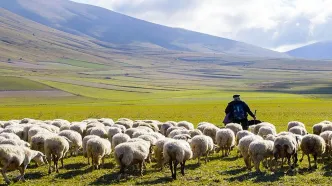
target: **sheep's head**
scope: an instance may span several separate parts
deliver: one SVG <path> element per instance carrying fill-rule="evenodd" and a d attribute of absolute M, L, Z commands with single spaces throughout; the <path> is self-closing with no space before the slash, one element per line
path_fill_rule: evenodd
<path fill-rule="evenodd" d="M 36 154 L 34 158 L 32 159 L 39 165 L 43 165 L 48 163 L 46 159 L 46 156 L 41 152 L 36 151 Z"/>

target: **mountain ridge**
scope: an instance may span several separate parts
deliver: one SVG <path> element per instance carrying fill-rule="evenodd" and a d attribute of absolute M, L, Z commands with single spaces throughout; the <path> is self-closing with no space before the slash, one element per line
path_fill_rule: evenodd
<path fill-rule="evenodd" d="M 95 6 L 78 3 L 66 0 L 43 1 L 43 0 L 6 0 L 0 2 L 2 7 L 16 14 L 52 28 L 60 30 L 71 34 L 87 36 L 106 42 L 117 44 L 148 43 L 162 47 L 171 50 L 199 52 L 214 53 L 221 53 L 233 55 L 238 55 L 264 57 L 287 57 L 287 55 L 241 42 L 188 30 L 178 28 L 174 28 L 152 23 L 121 14 L 107 9 Z"/>

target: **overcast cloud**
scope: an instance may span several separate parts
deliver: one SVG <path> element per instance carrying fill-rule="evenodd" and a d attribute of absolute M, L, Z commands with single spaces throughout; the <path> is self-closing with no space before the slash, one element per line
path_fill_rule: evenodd
<path fill-rule="evenodd" d="M 148 21 L 173 27 L 178 27 L 236 40 L 279 51 L 285 51 L 318 41 L 332 40 L 332 0 L 73 0 L 77 2 L 90 4 L 102 7 L 131 16 Z"/>

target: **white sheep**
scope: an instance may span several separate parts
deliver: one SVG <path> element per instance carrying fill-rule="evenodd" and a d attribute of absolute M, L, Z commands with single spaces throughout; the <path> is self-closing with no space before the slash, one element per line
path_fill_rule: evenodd
<path fill-rule="evenodd" d="M 221 149 L 223 158 L 224 157 L 229 155 L 231 150 L 235 145 L 235 136 L 234 132 L 230 129 L 226 128 L 219 130 L 218 131 L 216 135 L 216 143 L 218 146 L 217 150 L 215 151 L 219 152 Z"/>
<path fill-rule="evenodd" d="M 246 166 L 250 171 L 251 167 L 251 162 L 249 154 L 249 146 L 253 141 L 258 140 L 263 140 L 263 138 L 259 136 L 255 135 L 249 135 L 244 137 L 239 141 L 238 148 L 244 160 Z"/>
<path fill-rule="evenodd" d="M 117 163 L 120 167 L 120 172 L 118 179 L 120 179 L 126 167 L 131 166 L 129 165 L 139 164 L 140 170 L 140 174 L 143 175 L 143 166 L 146 158 L 147 159 L 148 158 L 150 146 L 150 142 L 140 139 L 136 139 L 139 141 L 128 142 L 122 143 L 115 147 L 114 152 L 114 156 Z"/>
<path fill-rule="evenodd" d="M 63 136 L 67 138 L 71 141 L 70 145 L 70 149 L 71 155 L 78 155 L 79 151 L 82 147 L 82 137 L 78 132 L 70 130 L 65 130 L 58 133 L 59 136 Z"/>
<path fill-rule="evenodd" d="M 144 131 L 143 132 L 145 133 L 143 134 L 148 133 L 146 131 L 138 128 L 130 128 L 126 130 L 125 133 L 126 134 L 130 136 L 132 138 L 133 138 L 133 134 L 136 132 Z M 119 133 L 118 131 L 117 133 Z"/>
<path fill-rule="evenodd" d="M 44 146 L 46 139 L 51 135 L 48 133 L 39 133 L 35 135 L 31 138 L 30 146 L 31 144 L 31 149 L 34 150 L 39 151 L 45 153 Z M 53 135 L 55 135 L 54 133 Z"/>
<path fill-rule="evenodd" d="M 236 136 L 236 145 L 238 145 L 240 140 L 244 137 L 250 135 L 255 135 L 251 132 L 246 130 L 241 130 L 243 131 L 239 131 Z"/>
<path fill-rule="evenodd" d="M 134 127 L 133 126 L 133 121 L 131 120 L 119 120 L 114 123 L 117 125 L 121 125 L 125 127 L 127 129 Z"/>
<path fill-rule="evenodd" d="M 169 136 L 170 133 L 175 130 L 188 130 L 186 128 L 182 127 L 172 126 L 174 127 L 169 127 L 166 131 L 166 135 L 164 136 Z"/>
<path fill-rule="evenodd" d="M 272 134 L 272 135 L 276 135 L 276 133 L 275 129 L 270 126 L 263 126 L 259 128 L 258 135 L 260 136 L 264 139 L 265 139 L 267 135 Z"/>
<path fill-rule="evenodd" d="M 178 140 L 182 140 L 189 141 L 191 138 L 192 137 L 188 134 L 180 134 L 176 135 L 172 138 Z"/>
<path fill-rule="evenodd" d="M 197 129 L 201 131 L 202 132 L 203 132 L 205 128 L 209 126 L 210 127 L 217 127 L 213 124 L 208 122 L 200 122 L 197 127 Z"/>
<path fill-rule="evenodd" d="M 6 174 L 7 171 L 17 170 L 17 168 L 20 172 L 20 176 L 16 177 L 16 181 L 21 181 L 19 180 L 25 181 L 25 171 L 28 165 L 32 159 L 36 161 L 37 163 L 41 165 L 45 163 L 44 160 L 45 155 L 43 153 L 36 151 L 23 147 L 10 145 L 0 145 L 0 159 L 1 171 L 6 183 L 10 185 L 10 181 L 8 178 Z"/>
<path fill-rule="evenodd" d="M 110 127 L 108 130 L 108 139 L 111 141 L 114 135 L 120 133 L 122 133 L 122 130 L 120 128 L 116 127 Z"/>
<path fill-rule="evenodd" d="M 198 129 L 193 129 L 195 130 L 191 130 L 190 129 L 189 134 L 191 137 L 192 138 L 195 136 L 199 135 L 203 135 L 203 132 Z"/>
<path fill-rule="evenodd" d="M 72 130 L 78 132 L 82 137 L 85 136 L 86 132 L 87 124 L 83 122 L 74 122 L 69 126 L 69 130 Z"/>
<path fill-rule="evenodd" d="M 253 131 L 252 132 L 257 135 L 259 131 L 259 129 L 263 126 L 270 126 L 275 132 L 276 130 L 276 129 L 274 125 L 270 123 L 266 122 L 262 122 L 262 123 L 254 125 L 252 128 Z"/>
<path fill-rule="evenodd" d="M 41 128 L 40 126 L 37 126 L 30 128 L 28 132 L 28 140 L 29 144 L 31 142 L 31 138 L 35 135 L 39 133 L 51 133 L 50 131 L 44 128 Z"/>
<path fill-rule="evenodd" d="M 162 124 L 162 125 L 160 129 L 160 133 L 164 135 L 165 137 L 166 135 L 166 133 L 167 129 L 174 126 L 172 123 L 166 123 Z"/>
<path fill-rule="evenodd" d="M 283 167 L 284 158 L 287 158 L 288 162 L 289 168 L 293 169 L 297 163 L 297 155 L 299 147 L 300 141 L 300 139 L 296 136 L 292 134 L 288 135 L 281 135 L 277 136 L 274 142 L 274 149 L 273 151 L 274 157 L 277 163 L 278 158 L 282 158 L 281 167 Z M 291 159 L 293 156 L 293 164 L 291 164 Z"/>
<path fill-rule="evenodd" d="M 54 169 L 55 169 L 58 174 L 59 172 L 58 167 L 58 163 L 59 159 L 61 162 L 62 168 L 63 166 L 63 160 L 69 150 L 69 144 L 72 143 L 69 139 L 63 136 L 51 136 L 46 139 L 44 145 L 45 154 L 48 162 L 49 162 L 49 168 L 48 173 L 51 174 L 52 170 L 51 162 L 53 159 L 54 165 Z"/>
<path fill-rule="evenodd" d="M 99 169 L 100 164 L 101 162 L 103 167 L 104 165 L 104 157 L 110 155 L 111 151 L 111 144 L 109 140 L 98 137 L 96 138 L 92 138 L 88 140 L 86 146 L 87 154 L 87 158 L 91 158 L 92 160 L 92 165 L 93 169 Z"/>
<path fill-rule="evenodd" d="M 124 143 L 131 139 L 130 136 L 126 135 L 128 134 L 119 133 L 115 135 L 114 135 L 112 139 L 112 144 L 111 142 L 112 146 L 113 151 L 114 150 L 116 146 L 122 143 Z"/>
<path fill-rule="evenodd" d="M 176 140 L 174 141 L 169 141 L 164 144 L 163 154 L 164 160 L 165 162 L 169 162 L 170 170 L 171 168 L 172 178 L 175 179 L 176 179 L 176 169 L 179 162 L 181 166 L 181 172 L 184 177 L 185 171 L 184 173 L 185 165 L 186 161 L 192 158 L 193 154 L 189 144 L 188 142 L 181 140 Z"/>
<path fill-rule="evenodd" d="M 154 153 L 157 164 L 157 167 L 160 167 L 161 169 L 162 170 L 164 166 L 164 162 L 165 164 L 163 157 L 163 147 L 165 143 L 169 141 L 173 140 L 175 139 L 169 138 L 165 138 L 163 139 L 159 139 L 156 143 L 154 147 Z"/>
<path fill-rule="evenodd" d="M 214 126 L 206 126 L 203 131 L 203 134 L 212 138 L 214 143 L 215 145 L 216 143 L 216 135 L 218 130 L 220 130 L 218 127 Z"/>
<path fill-rule="evenodd" d="M 193 130 L 194 129 L 194 125 L 191 123 L 187 121 L 182 121 L 178 122 L 177 126 L 179 127 L 183 127 L 187 129 L 188 130 Z"/>
<path fill-rule="evenodd" d="M 30 147 L 30 144 L 22 140 L 6 139 L 5 140 L 1 140 L 0 143 L 1 145 L 6 144 L 17 146 L 28 147 Z"/>
<path fill-rule="evenodd" d="M 196 136 L 195 136 L 191 139 L 190 144 L 193 154 L 193 159 L 198 159 L 198 164 L 200 164 L 200 160 L 201 156 L 205 156 L 205 163 L 207 163 L 209 154 L 213 152 L 214 148 L 214 146 L 212 138 L 208 136 L 202 135 L 198 135 Z"/>
<path fill-rule="evenodd" d="M 274 142 L 267 140 L 257 140 L 250 143 L 248 152 L 250 157 L 250 158 L 254 164 L 256 171 L 256 172 L 260 172 L 260 162 L 261 162 L 266 159 L 270 158 L 269 162 L 270 168 L 272 168 L 271 164 L 272 162 L 273 154 L 273 150 Z"/>
<path fill-rule="evenodd" d="M 320 135 L 321 131 L 322 133 L 322 128 L 327 124 L 320 122 L 322 123 L 318 123 L 314 125 L 313 126 L 313 134 Z"/>
<path fill-rule="evenodd" d="M 295 126 L 291 128 L 290 127 L 289 132 L 290 132 L 294 134 L 300 135 L 303 136 L 307 134 L 308 134 L 305 128 L 304 128 L 300 126 Z"/>
<path fill-rule="evenodd" d="M 242 126 L 240 124 L 234 123 L 230 123 L 226 125 L 225 128 L 227 128 L 231 129 L 234 133 L 235 137 L 238 132 L 243 130 Z"/>
<path fill-rule="evenodd" d="M 303 128 L 305 128 L 305 126 L 302 122 L 296 121 L 290 121 L 288 124 L 288 130 L 287 128 L 288 132 L 292 127 L 299 126 Z"/>
<path fill-rule="evenodd" d="M 174 130 L 170 133 L 169 133 L 168 137 L 172 138 L 177 135 L 182 134 L 188 134 L 189 136 L 189 130 L 183 129 L 178 129 Z"/>
<path fill-rule="evenodd" d="M 87 157 L 88 163 L 88 165 L 90 165 L 90 161 L 89 161 L 90 159 L 87 155 L 87 144 L 88 140 L 95 138 L 100 138 L 99 136 L 93 135 L 88 135 L 84 137 L 82 141 L 83 156 L 86 157 Z"/>
<path fill-rule="evenodd" d="M 8 139 L 12 139 L 18 141 L 21 139 L 15 134 L 11 133 L 0 133 L 0 136 L 5 138 Z"/>
<path fill-rule="evenodd" d="M 107 138 L 108 136 L 107 131 L 103 128 L 95 127 L 91 129 L 90 134 L 90 135 L 94 135 L 98 136 L 102 138 Z"/>
<path fill-rule="evenodd" d="M 314 162 L 315 162 L 314 168 L 317 168 L 317 157 L 322 155 L 325 152 L 326 144 L 323 138 L 317 135 L 311 134 L 307 134 L 309 135 L 305 135 L 302 139 L 301 145 L 302 153 L 302 157 L 300 160 L 301 163 L 305 154 L 306 156 L 307 154 L 309 165 L 309 169 L 311 169 L 310 156 L 310 154 L 312 154 L 314 158 Z"/>
<path fill-rule="evenodd" d="M 277 136 L 276 135 L 268 134 L 265 138 L 265 140 L 269 140 L 274 142 Z"/>

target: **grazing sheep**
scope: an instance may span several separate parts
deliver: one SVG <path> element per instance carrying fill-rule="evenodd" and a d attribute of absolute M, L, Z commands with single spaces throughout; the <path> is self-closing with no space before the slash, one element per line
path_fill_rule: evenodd
<path fill-rule="evenodd" d="M 177 140 L 173 141 L 169 141 L 164 144 L 163 153 L 164 160 L 165 162 L 169 162 L 170 169 L 172 174 L 172 178 L 175 179 L 176 179 L 176 169 L 179 162 L 181 166 L 181 172 L 184 177 L 185 173 L 184 171 L 185 167 L 185 162 L 190 159 L 191 159 L 193 155 L 192 151 L 188 142 L 181 140 Z"/>
<path fill-rule="evenodd" d="M 172 123 L 166 123 L 162 124 L 162 125 L 160 129 L 160 133 L 164 135 L 165 137 L 166 135 L 166 133 L 167 129 L 174 126 Z"/>
<path fill-rule="evenodd" d="M 305 128 L 304 128 L 300 126 L 295 126 L 291 128 L 290 127 L 289 132 L 290 132 L 294 134 L 300 135 L 303 136 L 307 134 L 308 134 Z"/>
<path fill-rule="evenodd" d="M 216 135 L 218 130 L 221 130 L 215 126 L 208 126 L 204 128 L 203 133 L 203 134 L 212 138 L 214 143 L 215 145 L 216 143 Z"/>
<path fill-rule="evenodd" d="M 249 135 L 244 137 L 239 141 L 238 148 L 241 154 L 244 159 L 245 164 L 248 170 L 249 169 L 250 171 L 251 167 L 251 162 L 249 154 L 249 146 L 253 141 L 258 140 L 263 140 L 263 138 L 259 136 L 255 135 Z"/>
<path fill-rule="evenodd" d="M 242 126 L 240 124 L 234 123 L 230 123 L 226 125 L 225 128 L 231 129 L 234 133 L 235 137 L 238 132 L 243 130 Z"/>
<path fill-rule="evenodd" d="M 274 149 L 273 151 L 274 157 L 277 163 L 278 158 L 281 158 L 282 160 L 281 167 L 283 167 L 284 158 L 287 158 L 288 162 L 289 168 L 293 169 L 297 163 L 297 154 L 299 147 L 300 142 L 298 137 L 292 134 L 290 135 L 283 135 L 277 136 L 274 142 Z M 293 156 L 293 164 L 291 164 L 291 159 Z"/>
<path fill-rule="evenodd" d="M 121 177 L 124 172 L 126 167 L 131 166 L 129 165 L 139 164 L 140 170 L 140 174 L 143 175 L 143 166 L 146 158 L 147 159 L 148 158 L 150 146 L 150 142 L 140 139 L 138 141 L 128 142 L 122 143 L 115 147 L 114 154 L 115 159 L 117 163 L 120 167 L 120 172 L 118 179 L 121 179 Z"/>
<path fill-rule="evenodd" d="M 122 133 L 124 133 L 126 131 L 126 127 L 122 125 L 115 124 L 111 126 L 114 127 L 120 128 Z"/>
<path fill-rule="evenodd" d="M 322 128 L 327 124 L 324 123 L 318 123 L 314 125 L 313 126 L 313 133 L 317 135 L 320 135 L 321 131 L 322 133 Z"/>
<path fill-rule="evenodd" d="M 172 138 L 178 140 L 182 140 L 189 141 L 191 138 L 192 137 L 188 134 L 180 134 L 176 135 Z"/>
<path fill-rule="evenodd" d="M 73 122 L 71 126 L 70 124 L 69 130 L 72 130 L 77 132 L 83 137 L 85 136 L 86 132 L 87 124 L 83 122 Z"/>
<path fill-rule="evenodd" d="M 31 138 L 30 146 L 31 144 L 31 149 L 34 150 L 39 151 L 45 153 L 44 146 L 46 139 L 51 135 L 48 133 L 39 133 L 35 135 Z"/>
<path fill-rule="evenodd" d="M 192 138 L 195 136 L 199 135 L 203 135 L 203 131 L 202 133 L 199 129 L 193 129 L 195 130 L 191 130 L 190 129 L 189 134 L 191 137 Z"/>
<path fill-rule="evenodd" d="M 18 141 L 21 139 L 15 134 L 11 133 L 0 133 L 0 136 L 5 138 L 8 139 L 12 139 Z"/>
<path fill-rule="evenodd" d="M 155 157 L 157 163 L 157 167 L 160 167 L 161 169 L 162 170 L 165 163 L 163 157 L 163 147 L 166 142 L 173 140 L 172 138 L 165 138 L 163 139 L 159 139 L 156 143 L 154 147 L 154 151 Z"/>
<path fill-rule="evenodd" d="M 322 128 L 321 132 L 330 131 L 332 131 L 332 124 L 325 124 Z"/>
<path fill-rule="evenodd" d="M 224 157 L 229 155 L 231 150 L 235 145 L 235 137 L 234 132 L 230 129 L 226 128 L 218 130 L 218 131 L 216 135 L 216 143 L 218 146 L 217 150 L 215 151 L 219 152 L 221 149 L 223 158 Z"/>
<path fill-rule="evenodd" d="M 326 144 L 323 138 L 317 135 L 311 134 L 307 134 L 309 135 L 305 135 L 302 139 L 301 145 L 302 153 L 302 157 L 300 160 L 301 163 L 305 154 L 306 156 L 307 154 L 309 165 L 309 169 L 311 169 L 310 156 L 310 154 L 312 154 L 314 158 L 314 162 L 315 162 L 314 168 L 317 168 L 317 157 L 322 155 L 325 152 Z"/>
<path fill-rule="evenodd" d="M 132 138 L 133 138 L 133 134 L 136 132 L 139 132 L 144 130 L 137 128 L 130 128 L 126 130 L 125 133 L 126 134 L 130 136 Z M 146 131 L 144 131 L 144 132 L 145 135 Z"/>
<path fill-rule="evenodd" d="M 178 122 L 177 126 L 179 127 L 183 127 L 187 129 L 188 130 L 193 130 L 194 129 L 194 125 L 191 123 L 187 121 L 182 121 Z"/>
<path fill-rule="evenodd" d="M 111 142 L 112 139 L 115 134 L 122 133 L 122 130 L 120 128 L 116 127 L 110 127 L 108 130 L 108 138 Z"/>
<path fill-rule="evenodd" d="M 20 171 L 20 176 L 16 177 L 16 181 L 21 181 L 19 180 L 25 181 L 25 171 L 28 165 L 32 159 L 36 161 L 37 163 L 41 165 L 45 163 L 44 160 L 45 155 L 42 153 L 37 151 L 31 150 L 27 148 L 19 146 L 7 145 L 0 145 L 0 160 L 1 172 L 3 176 L 6 183 L 10 185 L 10 181 L 8 178 L 6 174 L 7 171 L 18 170 Z"/>
<path fill-rule="evenodd" d="M 321 135 L 318 136 L 322 137 L 325 142 L 326 146 L 325 153 L 323 154 L 327 157 L 328 157 L 332 154 L 330 154 L 331 148 L 330 143 L 331 145 L 330 141 L 332 136 L 332 131 L 327 131 L 329 130 L 325 131 L 319 134 Z"/>
<path fill-rule="evenodd" d="M 28 140 L 29 144 L 31 142 L 31 138 L 35 135 L 39 133 L 50 133 L 47 129 L 39 127 L 40 126 L 36 126 L 31 128 L 30 129 L 28 132 Z"/>
<path fill-rule="evenodd" d="M 70 149 L 71 155 L 78 155 L 79 151 L 82 147 L 82 137 L 78 132 L 70 130 L 65 130 L 58 133 L 59 136 L 63 136 L 67 138 L 71 141 L 70 145 Z"/>
<path fill-rule="evenodd" d="M 305 126 L 302 122 L 296 121 L 290 121 L 288 124 L 288 130 L 287 128 L 288 132 L 292 127 L 298 126 L 304 128 L 305 128 Z"/>
<path fill-rule="evenodd" d="M 168 137 L 172 138 L 177 135 L 182 134 L 188 134 L 189 136 L 189 130 L 183 129 L 176 129 L 178 130 L 174 130 L 170 133 L 169 133 Z"/>
<path fill-rule="evenodd" d="M 265 140 L 269 140 L 274 142 L 277 136 L 275 135 L 270 134 L 266 136 Z"/>
<path fill-rule="evenodd" d="M 95 169 L 99 169 L 99 167 L 102 160 L 102 166 L 104 166 L 104 157 L 110 155 L 111 151 L 111 144 L 109 140 L 98 137 L 96 138 L 92 138 L 88 140 L 86 145 L 87 157 L 92 159 L 92 164 L 93 170 Z"/>
<path fill-rule="evenodd" d="M 256 172 L 260 172 L 260 162 L 266 159 L 270 158 L 270 160 L 268 164 L 270 164 L 270 168 L 272 168 L 271 164 L 273 156 L 273 150 L 274 142 L 267 140 L 257 140 L 250 143 L 248 151 L 250 157 L 255 166 Z"/>
<path fill-rule="evenodd" d="M 263 126 L 259 128 L 258 135 L 262 137 L 264 139 L 265 139 L 267 135 L 272 134 L 272 135 L 276 135 L 276 133 L 275 129 L 274 129 L 270 126 Z"/>
<path fill-rule="evenodd" d="M 217 127 L 213 124 L 208 122 L 201 122 L 200 124 L 199 122 L 197 129 L 201 131 L 202 133 L 206 127 Z"/>
<path fill-rule="evenodd" d="M 151 164 L 151 158 L 153 151 L 153 147 L 156 143 L 157 142 L 157 138 L 154 137 L 154 136 L 146 134 L 147 135 L 142 135 L 137 138 L 139 138 L 149 142 L 150 144 L 149 155 L 147 159 L 149 164 L 150 162 Z"/>
<path fill-rule="evenodd" d="M 152 132 L 147 134 L 148 135 L 150 135 L 154 137 L 158 140 L 160 139 L 164 139 L 165 137 L 165 136 L 157 132 Z"/>
<path fill-rule="evenodd" d="M 241 130 L 243 131 L 239 131 L 236 136 L 236 145 L 238 145 L 240 140 L 244 137 L 250 135 L 255 135 L 251 132 L 246 130 Z"/>
<path fill-rule="evenodd" d="M 93 135 L 87 135 L 89 136 L 85 136 L 82 141 L 83 155 L 85 157 L 87 157 L 88 163 L 88 165 L 90 165 L 90 161 L 88 160 L 90 160 L 88 156 L 87 155 L 87 144 L 88 140 L 95 138 L 100 138 L 99 136 Z"/>
<path fill-rule="evenodd" d="M 19 138 L 23 140 L 24 138 L 24 129 L 23 127 L 19 127 L 13 126 L 15 127 L 8 127 L 2 130 L 4 131 L 1 132 L 6 133 L 11 133 L 16 134 Z"/>
<path fill-rule="evenodd" d="M 96 127 L 94 128 L 92 128 L 90 132 L 90 135 L 94 135 L 98 136 L 102 138 L 107 138 L 108 136 L 108 135 L 105 129 L 104 128 L 100 128 Z"/>
<path fill-rule="evenodd" d="M 275 132 L 276 130 L 276 129 L 274 125 L 270 123 L 266 122 L 262 122 L 262 123 L 255 125 L 252 127 L 253 131 L 252 132 L 257 135 L 258 135 L 259 129 L 264 126 L 270 126 Z"/>
<path fill-rule="evenodd" d="M 193 159 L 198 159 L 198 164 L 200 164 L 200 160 L 201 156 L 205 156 L 205 163 L 207 163 L 209 154 L 214 151 L 214 146 L 212 138 L 208 136 L 202 135 L 197 135 L 192 138 L 190 144 L 193 154 Z"/>
<path fill-rule="evenodd" d="M 166 132 L 166 135 L 164 136 L 169 136 L 170 133 L 174 130 L 188 130 L 186 128 L 182 127 L 172 126 L 174 127 L 169 127 Z"/>
<path fill-rule="evenodd" d="M 16 146 L 29 147 L 30 147 L 30 144 L 22 140 L 4 139 L 6 140 L 3 140 L 0 142 L 1 146 L 3 144 L 7 144 Z"/>
<path fill-rule="evenodd" d="M 133 123 L 135 123 L 131 120 L 119 120 L 115 122 L 116 125 L 120 125 L 125 127 L 125 129 L 128 129 L 133 127 Z"/>
<path fill-rule="evenodd" d="M 126 135 L 128 134 L 119 133 L 115 135 L 114 135 L 112 139 L 112 144 L 111 142 L 112 146 L 113 151 L 114 150 L 116 146 L 122 143 L 124 143 L 131 139 L 130 136 Z"/>
<path fill-rule="evenodd" d="M 46 139 L 44 145 L 45 154 L 48 162 L 49 162 L 49 168 L 48 173 L 51 174 L 52 170 L 51 162 L 53 159 L 54 164 L 54 168 L 56 171 L 56 173 L 59 173 L 58 166 L 58 161 L 61 160 L 61 164 L 63 168 L 63 159 L 66 155 L 69 149 L 69 144 L 72 143 L 69 139 L 63 136 L 51 136 Z"/>

